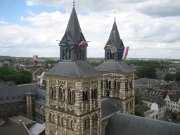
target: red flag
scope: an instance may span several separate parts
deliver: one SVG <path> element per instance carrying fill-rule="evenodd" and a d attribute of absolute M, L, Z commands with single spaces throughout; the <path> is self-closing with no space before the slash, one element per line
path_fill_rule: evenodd
<path fill-rule="evenodd" d="M 80 47 L 87 44 L 87 43 L 91 41 L 87 41 L 83 40 L 85 41 L 81 41 L 79 45 L 78 44 L 77 53 L 79 53 Z"/>

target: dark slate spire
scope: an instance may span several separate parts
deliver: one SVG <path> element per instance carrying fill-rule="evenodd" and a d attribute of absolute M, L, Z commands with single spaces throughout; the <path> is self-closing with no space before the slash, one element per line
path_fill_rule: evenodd
<path fill-rule="evenodd" d="M 69 60 L 73 61 L 80 60 L 86 60 L 87 54 L 87 43 L 84 43 L 83 46 L 79 46 L 82 41 L 86 41 L 82 32 L 81 29 L 77 15 L 75 8 L 75 4 L 73 1 L 73 7 L 68 24 L 64 35 L 62 39 L 59 44 L 60 46 L 60 61 L 66 60 L 70 61 Z"/>
<path fill-rule="evenodd" d="M 64 45 L 65 42 L 66 44 L 67 40 L 69 44 L 75 44 L 77 45 L 81 42 L 79 41 L 85 40 L 84 36 L 81 30 L 79 22 L 75 8 L 74 4 L 73 3 L 73 7 L 70 17 L 65 33 L 60 43 L 60 45 Z"/>
<path fill-rule="evenodd" d="M 108 40 L 106 44 L 104 50 L 105 48 L 105 58 L 103 62 L 99 65 L 95 67 L 96 70 L 102 72 L 117 72 L 119 73 L 134 72 L 134 69 L 130 66 L 128 65 L 123 61 L 122 60 L 124 45 L 121 39 L 120 38 L 116 23 L 116 20 L 114 20 L 114 23 Z"/>
<path fill-rule="evenodd" d="M 121 39 L 120 38 L 120 37 L 116 23 L 116 20 L 114 20 L 114 22 L 110 35 L 105 47 L 108 45 L 111 45 L 117 48 L 117 49 L 123 47 L 124 47 L 124 45 Z"/>
<path fill-rule="evenodd" d="M 60 60 L 58 64 L 57 64 L 45 74 L 48 76 L 48 75 L 59 76 L 78 77 L 84 77 L 95 76 L 99 73 L 86 61 L 87 53 L 87 43 L 85 39 L 81 30 L 77 16 L 75 9 L 75 4 L 73 1 L 73 7 L 68 24 L 64 35 L 62 39 L 59 44 L 60 46 Z"/>
<path fill-rule="evenodd" d="M 104 50 L 105 48 L 105 61 L 109 60 L 113 61 L 111 60 L 115 61 L 119 61 L 121 60 L 122 52 L 122 51 L 124 47 L 124 45 L 121 39 L 120 38 L 120 37 L 116 23 L 116 19 L 114 17 L 114 22 L 109 38 L 106 44 Z"/>

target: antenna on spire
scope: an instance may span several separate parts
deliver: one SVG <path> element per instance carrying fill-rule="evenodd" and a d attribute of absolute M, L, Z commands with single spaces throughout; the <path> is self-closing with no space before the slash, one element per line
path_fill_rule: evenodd
<path fill-rule="evenodd" d="M 75 7 L 75 0 L 73 0 L 73 7 Z"/>
<path fill-rule="evenodd" d="M 114 22 L 116 22 L 116 17 L 114 17 Z"/>

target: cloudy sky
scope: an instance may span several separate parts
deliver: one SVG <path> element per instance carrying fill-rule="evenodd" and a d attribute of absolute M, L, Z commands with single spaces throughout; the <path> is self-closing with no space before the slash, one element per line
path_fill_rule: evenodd
<path fill-rule="evenodd" d="M 115 16 L 121 38 L 126 46 L 130 47 L 128 58 L 180 58 L 180 0 L 76 0 L 76 9 L 82 30 L 86 39 L 91 41 L 88 47 L 88 57 L 104 57 L 104 51 L 103 49 L 105 44 L 108 39 Z M 20 56 L 26 56 L 30 57 L 35 54 L 41 57 L 59 57 L 59 48 L 57 40 L 61 39 L 65 31 L 72 8 L 72 0 L 0 0 L 0 55 Z"/>

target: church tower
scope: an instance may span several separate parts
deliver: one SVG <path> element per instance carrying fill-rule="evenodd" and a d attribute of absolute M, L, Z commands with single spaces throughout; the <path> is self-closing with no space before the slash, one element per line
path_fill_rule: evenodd
<path fill-rule="evenodd" d="M 104 48 L 105 50 L 105 58 L 103 62 L 99 66 L 95 67 L 97 71 L 101 72 L 102 73 L 101 82 L 101 94 L 102 98 L 109 98 L 112 102 L 115 105 L 124 113 L 130 114 L 134 114 L 135 99 L 134 96 L 134 72 L 133 68 L 125 63 L 122 59 L 124 47 L 124 45 L 120 37 L 116 23 L 116 21 L 115 20 L 108 40 Z"/>
<path fill-rule="evenodd" d="M 88 44 L 81 30 L 79 22 L 77 16 L 76 11 L 74 5 L 69 20 L 64 36 L 59 44 L 60 48 L 60 62 L 56 65 L 46 73 L 47 88 L 46 111 L 46 135 L 101 135 L 101 107 L 100 102 L 101 96 L 100 85 L 98 79 L 100 77 L 97 71 L 86 61 L 87 55 L 87 48 Z"/>

